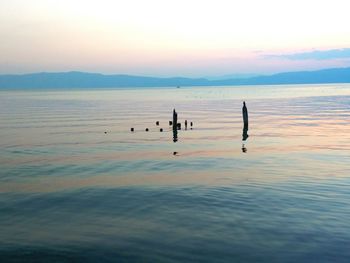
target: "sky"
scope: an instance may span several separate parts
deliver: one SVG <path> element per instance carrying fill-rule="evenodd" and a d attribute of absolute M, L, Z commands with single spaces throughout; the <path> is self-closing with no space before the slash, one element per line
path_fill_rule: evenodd
<path fill-rule="evenodd" d="M 110 74 L 124 74 L 158 76 L 185 76 L 194 77 L 236 74 L 269 74 L 288 71 L 313 70 L 336 67 L 350 67 L 350 0 L 170 0 L 0 0 L 0 74 L 42 72 L 83 71 Z"/>

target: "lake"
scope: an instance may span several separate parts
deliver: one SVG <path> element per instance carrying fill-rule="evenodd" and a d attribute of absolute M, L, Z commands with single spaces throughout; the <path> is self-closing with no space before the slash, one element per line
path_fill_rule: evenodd
<path fill-rule="evenodd" d="M 128 89 L 44 90 L 0 91 L 0 262 L 349 262 L 350 255 L 350 84 L 328 84 L 324 85 L 307 85 Z M 242 101 L 247 103 L 249 118 L 248 140 L 242 141 Z M 182 124 L 175 142 L 172 128 L 169 124 L 174 107 Z M 184 120 L 188 120 L 188 128 L 184 127 Z"/>

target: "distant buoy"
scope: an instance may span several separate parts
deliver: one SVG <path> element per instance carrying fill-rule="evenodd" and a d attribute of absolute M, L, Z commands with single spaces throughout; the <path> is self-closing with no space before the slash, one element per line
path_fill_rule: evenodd
<path fill-rule="evenodd" d="M 150 130 L 147 128 L 144 130 L 147 132 Z"/>
<path fill-rule="evenodd" d="M 163 128 L 160 128 L 160 132 L 163 132 Z"/>
<path fill-rule="evenodd" d="M 156 125 L 159 126 L 159 121 L 156 121 Z"/>
<path fill-rule="evenodd" d="M 134 128 L 129 129 L 132 131 L 130 132 L 134 132 Z"/>

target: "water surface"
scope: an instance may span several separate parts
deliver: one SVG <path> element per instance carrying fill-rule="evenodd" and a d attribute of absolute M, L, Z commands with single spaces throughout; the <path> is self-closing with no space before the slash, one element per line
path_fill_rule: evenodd
<path fill-rule="evenodd" d="M 130 89 L 38 91 L 0 91 L 0 262 L 278 262 L 348 262 L 350 242 L 350 85 L 345 84 L 329 85 L 296 85 L 278 86 Z M 177 109 L 179 121 L 194 122 L 193 129 L 178 131 L 178 141 L 174 144 L 172 129 L 167 123 L 172 117 L 173 108 Z M 247 102 L 249 114 L 249 137 L 243 145 L 247 152 L 242 152 L 242 116 L 241 109 L 243 99 Z M 129 132 L 132 126 L 136 132 Z"/>

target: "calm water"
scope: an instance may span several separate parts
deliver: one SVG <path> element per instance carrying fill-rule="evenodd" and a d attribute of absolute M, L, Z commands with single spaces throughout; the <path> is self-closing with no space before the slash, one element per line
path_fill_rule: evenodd
<path fill-rule="evenodd" d="M 57 91 L 0 91 L 0 262 L 349 262 L 350 254 L 350 85 L 331 85 L 234 87 Z M 186 120 L 194 122 L 193 129 L 178 131 L 178 141 L 174 144 L 172 131 L 168 124 L 174 107 L 178 111 L 179 122 Z M 241 108 L 243 99 L 247 101 L 249 113 L 249 137 L 245 144 L 246 152 L 242 153 L 242 121 Z M 134 133 L 129 132 L 131 127 L 136 128 Z M 160 127 L 154 124 L 160 120 Z"/>

